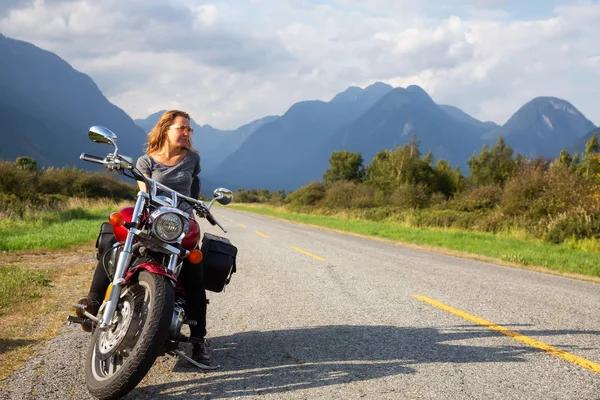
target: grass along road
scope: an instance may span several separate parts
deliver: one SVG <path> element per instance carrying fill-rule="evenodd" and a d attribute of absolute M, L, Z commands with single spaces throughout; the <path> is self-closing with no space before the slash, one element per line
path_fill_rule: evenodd
<path fill-rule="evenodd" d="M 7 377 L 37 351 L 45 341 L 55 336 L 72 311 L 72 304 L 83 294 L 87 293 L 95 265 L 95 241 L 101 223 L 107 220 L 111 212 L 121 207 L 106 201 L 97 202 L 74 200 L 72 207 L 64 211 L 36 213 L 21 219 L 0 219 L 0 382 Z"/>
<path fill-rule="evenodd" d="M 24 287 L 20 289 L 21 296 L 8 303 L 6 307 L 2 306 L 0 318 L 0 382 L 8 377 L 28 359 L 36 353 L 46 341 L 55 336 L 64 324 L 68 315 L 73 313 L 72 304 L 83 294 L 87 293 L 96 263 L 94 241 L 61 250 L 47 251 L 43 250 L 7 253 L 0 254 L 0 264 L 3 268 L 19 270 L 19 273 L 39 277 L 43 276 L 44 284 Z"/>
<path fill-rule="evenodd" d="M 380 222 L 296 213 L 264 206 L 243 205 L 234 204 L 226 206 L 233 209 L 250 212 L 294 222 L 355 234 L 406 244 L 463 257 L 474 258 L 506 265 L 552 273 L 600 283 L 600 253 L 591 251 L 570 248 L 567 244 L 556 245 L 535 241 L 518 239 L 507 234 L 496 234 L 449 229 L 433 228 L 416 228 L 394 223 Z"/>
<path fill-rule="evenodd" d="M 93 240 L 97 237 L 101 223 L 107 221 L 111 212 L 118 210 L 118 206 L 112 205 L 104 205 L 96 208 L 85 208 L 79 207 L 60 212 L 53 212 L 41 213 L 22 220 L 6 220 L 0 221 L 0 252 L 10 252 L 31 249 L 59 249 Z"/>

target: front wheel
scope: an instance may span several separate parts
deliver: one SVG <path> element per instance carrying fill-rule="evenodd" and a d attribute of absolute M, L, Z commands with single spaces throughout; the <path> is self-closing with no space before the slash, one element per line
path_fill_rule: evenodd
<path fill-rule="evenodd" d="M 86 356 L 85 373 L 86 384 L 90 393 L 100 399 L 114 399 L 123 396 L 135 387 L 145 376 L 160 353 L 167 338 L 172 317 L 174 304 L 174 290 L 172 284 L 165 277 L 141 271 L 134 282 L 121 294 L 110 329 L 103 331 L 96 329 L 91 339 Z"/>

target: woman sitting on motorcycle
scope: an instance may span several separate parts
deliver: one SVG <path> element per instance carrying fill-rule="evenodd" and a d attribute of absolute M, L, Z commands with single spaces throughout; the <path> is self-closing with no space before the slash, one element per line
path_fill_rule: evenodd
<path fill-rule="evenodd" d="M 193 131 L 190 125 L 191 118 L 187 113 L 177 110 L 172 110 L 164 113 L 148 136 L 148 145 L 145 154 L 137 160 L 136 168 L 146 176 L 186 196 L 192 196 L 194 178 L 200 173 L 200 157 L 197 152 L 192 146 L 191 138 Z M 201 265 L 193 265 L 185 258 L 179 279 L 183 283 L 186 293 L 186 318 L 197 321 L 197 326 L 190 326 L 191 337 L 201 339 L 193 344 L 192 359 L 197 362 L 207 365 L 211 359 L 204 338 L 206 334 L 206 316 L 207 302 Z M 109 236 L 111 241 L 107 243 L 99 240 L 98 247 L 99 262 L 96 268 L 88 296 L 81 298 L 78 303 L 85 305 L 88 312 L 96 315 L 110 282 L 102 261 L 102 255 L 115 241 L 114 236 Z M 183 201 L 177 207 L 188 212 L 193 219 L 193 210 L 187 202 Z M 144 182 L 138 182 L 140 190 L 147 191 Z M 112 225 L 105 223 L 101 232 L 108 228 L 112 233 Z M 83 317 L 83 310 L 77 309 L 78 316 Z"/>

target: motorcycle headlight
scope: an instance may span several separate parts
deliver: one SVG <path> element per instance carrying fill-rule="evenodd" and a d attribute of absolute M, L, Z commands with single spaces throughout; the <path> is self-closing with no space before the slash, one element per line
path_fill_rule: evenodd
<path fill-rule="evenodd" d="M 189 229 L 189 222 L 186 217 L 175 210 L 171 210 L 160 208 L 151 214 L 152 226 L 152 233 L 160 239 L 166 242 L 175 242 L 184 237 Z"/>

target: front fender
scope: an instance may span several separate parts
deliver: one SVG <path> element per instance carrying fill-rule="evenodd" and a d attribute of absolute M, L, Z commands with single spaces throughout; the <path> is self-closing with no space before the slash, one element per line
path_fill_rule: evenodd
<path fill-rule="evenodd" d="M 151 273 L 164 276 L 166 277 L 176 284 L 177 284 L 177 278 L 173 275 L 162 265 L 158 263 L 154 262 L 149 262 L 147 263 L 143 263 L 139 265 L 128 271 L 125 277 L 126 285 L 129 285 L 131 279 L 138 273 L 142 270 L 146 270 Z"/>

